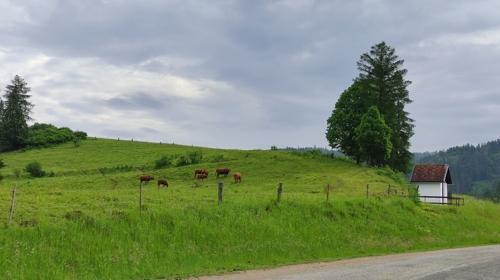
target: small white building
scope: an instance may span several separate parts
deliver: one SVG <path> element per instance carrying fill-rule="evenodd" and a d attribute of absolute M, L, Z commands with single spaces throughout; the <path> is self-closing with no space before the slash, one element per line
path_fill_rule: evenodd
<path fill-rule="evenodd" d="M 421 201 L 432 203 L 447 204 L 448 202 L 447 195 L 448 197 L 448 184 L 452 184 L 451 174 L 447 164 L 418 164 L 414 166 L 411 178 L 410 183 L 418 187 L 419 193 Z"/>

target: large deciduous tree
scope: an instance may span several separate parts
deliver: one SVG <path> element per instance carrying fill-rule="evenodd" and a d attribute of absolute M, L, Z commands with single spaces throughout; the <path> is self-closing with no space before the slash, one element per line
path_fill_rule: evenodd
<path fill-rule="evenodd" d="M 390 140 L 390 136 L 391 130 L 385 123 L 376 106 L 371 106 L 365 115 L 362 116 L 360 124 L 356 127 L 354 139 L 358 142 L 361 152 L 365 155 L 367 164 L 370 165 L 375 165 L 379 166 L 384 164 L 391 154 L 392 148 L 392 144 Z"/>
<path fill-rule="evenodd" d="M 384 41 L 371 47 L 370 52 L 362 54 L 358 63 L 359 76 L 354 79 L 354 84 L 342 94 L 336 104 L 331 116 L 327 121 L 327 139 L 331 147 L 340 151 L 349 157 L 356 158 L 358 162 L 360 157 L 366 161 L 366 155 L 360 147 L 355 129 L 360 125 L 362 116 L 368 113 L 368 108 L 375 106 L 378 110 L 385 123 L 390 129 L 390 141 L 392 146 L 391 155 L 378 164 L 387 165 L 396 171 L 409 172 L 412 156 L 409 150 L 410 146 L 410 139 L 413 135 L 414 121 L 404 109 L 406 104 L 411 103 L 407 87 L 412 83 L 405 79 L 408 70 L 402 68 L 404 61 L 399 59 L 395 53 L 395 49 L 388 46 Z"/>
<path fill-rule="evenodd" d="M 363 96 L 364 92 L 359 83 L 356 82 L 342 93 L 336 104 L 331 116 L 327 121 L 327 128 L 326 137 L 331 147 L 340 151 L 345 155 L 356 159 L 358 165 L 362 156 L 361 150 L 359 144 L 354 138 L 355 134 L 355 129 L 359 126 L 362 116 L 367 112 L 366 102 Z"/>
<path fill-rule="evenodd" d="M 4 95 L 4 104 L 1 115 L 0 128 L 0 136 L 1 144 L 10 150 L 14 150 L 23 147 L 29 133 L 28 121 L 32 120 L 30 115 L 34 106 L 28 99 L 32 96 L 27 94 L 32 90 L 27 85 L 25 81 L 17 75 L 12 79 L 12 84 L 7 86 Z"/>

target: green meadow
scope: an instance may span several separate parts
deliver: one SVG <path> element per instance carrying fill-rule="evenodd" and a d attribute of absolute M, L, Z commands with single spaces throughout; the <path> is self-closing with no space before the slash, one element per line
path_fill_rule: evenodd
<path fill-rule="evenodd" d="M 4 153 L 0 154 L 6 166 L 0 170 L 3 177 L 0 188 L 0 279 L 176 279 L 293 264 L 405 252 L 500 243 L 500 205 L 465 196 L 465 206 L 442 206 L 416 203 L 408 197 L 409 186 L 397 175 L 388 170 L 357 165 L 348 160 L 309 153 L 302 154 L 284 151 L 258 150 L 229 150 L 165 144 L 90 138 L 77 147 L 69 143 L 52 148 Z M 142 185 L 142 208 L 139 207 L 139 178 L 142 173 L 169 181 L 169 188 L 158 188 L 155 181 Z M 40 162 L 47 176 L 33 179 L 22 169 L 33 160 Z M 201 163 L 176 167 L 176 162 L 181 156 L 197 151 L 203 155 Z M 194 178 L 194 168 L 203 168 L 209 171 L 209 177 L 200 182 Z M 155 163 L 163 156 L 174 158 L 171 166 L 155 169 Z M 215 168 L 231 168 L 228 178 L 215 178 Z M 14 185 L 17 189 L 11 224 L 7 226 Z M 224 183 L 222 203 L 218 204 L 218 185 Z M 242 182 L 236 184 L 231 176 L 235 172 L 242 173 Z M 278 183 L 283 185 L 281 200 L 277 200 Z"/>

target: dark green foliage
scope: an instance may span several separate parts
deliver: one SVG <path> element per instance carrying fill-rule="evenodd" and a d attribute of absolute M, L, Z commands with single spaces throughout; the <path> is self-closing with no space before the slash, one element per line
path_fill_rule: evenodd
<path fill-rule="evenodd" d="M 42 167 L 40 162 L 36 161 L 32 161 L 26 165 L 24 170 L 28 173 L 33 177 L 41 177 L 45 176 L 45 171 L 42 170 Z"/>
<path fill-rule="evenodd" d="M 194 150 L 196 151 L 192 151 L 185 154 L 187 155 L 181 155 L 178 159 L 176 165 L 177 166 L 183 166 L 193 164 L 198 164 L 202 162 L 203 154 L 201 150 Z"/>
<path fill-rule="evenodd" d="M 361 83 L 356 82 L 342 93 L 336 104 L 331 116 L 327 121 L 327 128 L 326 137 L 329 144 L 333 149 L 336 149 L 346 156 L 354 158 L 358 164 L 359 163 L 361 154 L 359 143 L 354 140 L 355 130 L 360 124 L 362 115 L 365 114 L 368 109 L 367 102 L 364 98 L 364 91 L 362 88 Z"/>
<path fill-rule="evenodd" d="M 183 166 L 191 164 L 189 162 L 189 158 L 183 155 L 182 155 L 178 158 L 176 166 L 177 165 L 178 166 Z"/>
<path fill-rule="evenodd" d="M 173 159 L 172 157 L 168 157 L 164 155 L 159 159 L 155 161 L 155 169 L 161 169 L 159 168 L 169 167 L 172 163 Z"/>
<path fill-rule="evenodd" d="M 272 147 L 271 145 L 271 150 L 278 150 L 277 146 L 273 145 Z"/>
<path fill-rule="evenodd" d="M 73 134 L 74 132 L 74 136 L 82 140 L 86 140 L 88 135 L 87 134 L 86 132 L 80 131 L 74 131 Z"/>
<path fill-rule="evenodd" d="M 390 156 L 392 149 L 392 144 L 390 141 L 390 128 L 385 123 L 376 106 L 372 106 L 365 115 L 364 114 L 359 125 L 355 130 L 354 140 L 358 142 L 362 155 L 366 157 L 366 161 L 368 165 L 373 165 L 382 166 Z"/>
<path fill-rule="evenodd" d="M 196 151 L 189 152 L 187 153 L 187 157 L 188 157 L 191 164 L 198 164 L 202 162 L 203 155 L 201 150 L 194 150 Z"/>
<path fill-rule="evenodd" d="M 51 124 L 36 123 L 29 128 L 29 136 L 26 141 L 26 145 L 30 147 L 35 148 L 50 147 L 59 144 L 68 142 L 74 140 L 75 136 L 72 130 L 66 127 L 58 128 Z"/>
<path fill-rule="evenodd" d="M 356 81 L 361 83 L 363 89 L 366 93 L 370 106 L 376 105 L 385 122 L 391 128 L 391 142 L 393 147 L 390 157 L 388 158 L 387 165 L 396 170 L 402 172 L 407 172 L 410 170 L 412 155 L 409 151 L 410 145 L 410 138 L 413 136 L 414 120 L 409 117 L 409 113 L 404 110 L 405 105 L 412 103 L 407 88 L 412 82 L 404 79 L 408 70 L 401 68 L 405 60 L 399 60 L 397 55 L 395 55 L 395 49 L 388 46 L 384 41 L 371 48 L 370 52 L 362 54 L 357 64 L 360 73 Z"/>
<path fill-rule="evenodd" d="M 0 168 L 3 168 L 5 166 L 5 162 L 4 164 L 3 159 L 0 159 Z"/>
<path fill-rule="evenodd" d="M 223 162 L 224 160 L 224 156 L 219 154 L 219 155 L 214 156 L 214 160 L 213 158 L 212 162 L 220 163 L 218 162 Z"/>
<path fill-rule="evenodd" d="M 24 147 L 26 139 L 28 138 L 29 130 L 27 122 L 31 120 L 30 114 L 34 105 L 27 100 L 32 96 L 27 94 L 32 90 L 27 85 L 27 84 L 23 79 L 16 75 L 12 81 L 12 84 L 7 86 L 3 97 L 5 98 L 2 104 L 0 126 L 0 145 L 10 150 L 15 150 Z"/>
<path fill-rule="evenodd" d="M 372 47 L 370 52 L 362 54 L 357 64 L 360 73 L 350 88 L 343 92 L 336 104 L 331 116 L 327 121 L 327 130 L 326 137 L 331 147 L 338 150 L 347 156 L 356 159 L 356 163 L 360 163 L 361 157 L 365 156 L 359 146 L 355 130 L 361 122 L 361 118 L 371 106 L 376 106 L 384 120 L 385 124 L 390 128 L 390 141 L 392 145 L 391 155 L 383 161 L 390 167 L 401 172 L 409 171 L 411 163 L 412 155 L 409 151 L 410 145 L 410 139 L 413 135 L 414 122 L 404 110 L 404 106 L 412 102 L 409 98 L 407 87 L 412 83 L 404 78 L 408 70 L 402 68 L 404 61 L 398 59 L 394 49 L 382 42 Z"/>

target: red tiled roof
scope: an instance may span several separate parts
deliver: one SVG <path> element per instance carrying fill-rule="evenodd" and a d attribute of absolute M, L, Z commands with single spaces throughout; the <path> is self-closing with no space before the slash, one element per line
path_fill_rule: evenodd
<path fill-rule="evenodd" d="M 410 182 L 445 182 L 451 185 L 451 178 L 449 170 L 447 164 L 418 164 L 414 166 L 414 167 Z"/>

